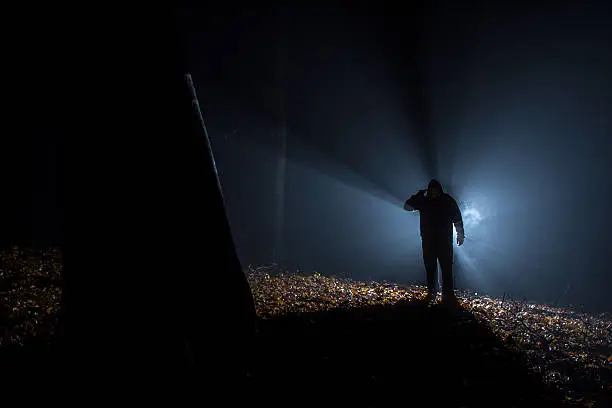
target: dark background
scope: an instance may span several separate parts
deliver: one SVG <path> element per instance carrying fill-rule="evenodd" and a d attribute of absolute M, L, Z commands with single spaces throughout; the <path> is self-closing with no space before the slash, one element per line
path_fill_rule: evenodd
<path fill-rule="evenodd" d="M 399 8 L 363 3 L 349 8 L 269 8 L 185 9 L 180 18 L 192 72 L 213 146 L 235 242 L 243 265 L 278 262 L 285 267 L 364 279 L 390 279 L 405 283 L 421 283 L 424 279 L 418 232 L 418 216 L 402 211 L 403 200 L 436 176 L 461 205 L 467 215 L 465 244 L 455 254 L 457 286 L 500 296 L 505 292 L 537 301 L 581 305 L 591 311 L 611 311 L 610 289 L 611 178 L 612 36 L 610 5 L 600 2 L 573 1 L 549 3 L 484 2 L 467 7 L 450 2 L 435 1 Z M 3 195 L 2 243 L 18 242 L 53 243 L 61 236 L 63 212 L 57 202 L 56 171 L 61 138 L 53 124 L 71 113 L 54 110 L 54 99 L 61 97 L 61 87 L 53 82 L 53 46 L 40 34 L 32 38 L 30 48 L 17 47 L 17 62 L 5 77 L 5 98 L 15 109 L 4 122 L 2 155 Z M 287 158 L 282 246 L 275 246 L 276 180 L 283 118 L 286 122 Z"/>

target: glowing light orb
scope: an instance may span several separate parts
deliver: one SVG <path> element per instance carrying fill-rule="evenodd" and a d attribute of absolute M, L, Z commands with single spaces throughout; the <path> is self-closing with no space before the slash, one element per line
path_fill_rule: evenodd
<path fill-rule="evenodd" d="M 463 221 L 465 226 L 468 227 L 474 227 L 478 225 L 482 219 L 482 217 L 478 210 L 474 208 L 467 208 L 462 211 Z"/>
<path fill-rule="evenodd" d="M 465 229 L 468 230 L 475 228 L 484 218 L 479 211 L 475 208 L 469 205 L 464 204 L 461 210 L 463 222 Z M 453 234 L 456 239 L 457 233 L 454 225 L 453 224 Z"/>

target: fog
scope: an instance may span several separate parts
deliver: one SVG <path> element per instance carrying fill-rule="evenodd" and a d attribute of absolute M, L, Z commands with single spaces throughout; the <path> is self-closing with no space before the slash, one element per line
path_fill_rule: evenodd
<path fill-rule="evenodd" d="M 243 265 L 278 262 L 286 269 L 365 279 L 388 279 L 403 283 L 425 283 L 417 215 L 403 210 L 403 201 L 436 176 L 461 205 L 466 227 L 466 243 L 455 251 L 456 286 L 501 297 L 505 293 L 535 301 L 578 305 L 592 311 L 612 311 L 610 270 L 612 182 L 610 178 L 612 85 L 612 37 L 610 5 L 581 2 L 550 6 L 482 5 L 468 10 L 439 2 L 404 15 L 393 9 L 367 13 L 357 8 L 350 13 L 333 10 L 236 11 L 223 16 L 186 11 L 185 24 L 192 71 L 212 143 L 234 238 Z M 278 224 L 278 174 L 283 132 L 287 137 L 281 229 Z"/>

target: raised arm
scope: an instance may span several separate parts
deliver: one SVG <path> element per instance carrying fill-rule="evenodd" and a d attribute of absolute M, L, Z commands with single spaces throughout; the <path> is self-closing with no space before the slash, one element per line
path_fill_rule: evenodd
<path fill-rule="evenodd" d="M 425 198 L 425 190 L 419 190 L 416 194 L 412 195 L 404 204 L 404 209 L 407 211 L 420 211 L 423 209 Z"/>

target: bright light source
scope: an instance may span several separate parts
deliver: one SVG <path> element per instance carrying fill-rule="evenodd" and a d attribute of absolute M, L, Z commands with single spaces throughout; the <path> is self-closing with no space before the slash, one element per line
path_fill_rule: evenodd
<path fill-rule="evenodd" d="M 479 211 L 472 207 L 473 208 L 466 208 L 462 211 L 463 221 L 465 226 L 468 227 L 476 227 L 482 219 L 482 217 L 479 212 Z"/>
<path fill-rule="evenodd" d="M 463 202 L 460 207 L 466 235 L 468 235 L 470 230 L 474 230 L 480 223 L 484 218 L 478 210 L 474 207 L 472 203 L 468 202 L 469 203 Z M 453 224 L 453 235 L 456 240 L 457 234 L 456 230 Z"/>

